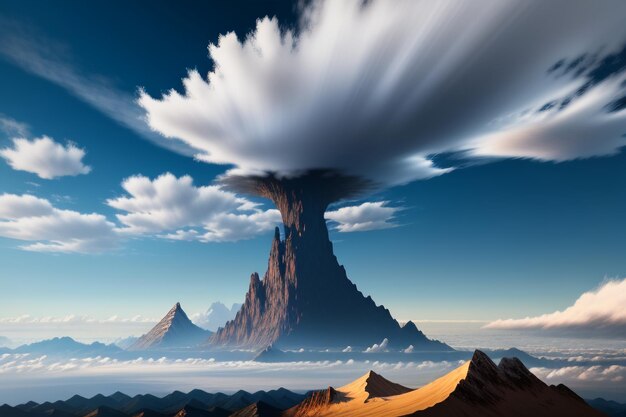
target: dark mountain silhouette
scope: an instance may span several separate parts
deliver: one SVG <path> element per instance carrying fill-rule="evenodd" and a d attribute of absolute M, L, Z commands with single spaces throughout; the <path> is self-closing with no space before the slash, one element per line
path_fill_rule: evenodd
<path fill-rule="evenodd" d="M 102 406 L 84 415 L 84 417 L 125 417 L 127 416 L 123 413 L 117 410 L 104 406 Z"/>
<path fill-rule="evenodd" d="M 0 407 L 0 416 L 7 417 L 30 417 L 33 415 L 27 411 L 24 410 L 19 407 L 10 407 L 9 405 L 5 404 L 1 406 Z"/>
<path fill-rule="evenodd" d="M 231 417 L 280 417 L 282 413 L 281 410 L 274 407 L 262 401 L 258 401 L 232 414 L 231 413 Z"/>
<path fill-rule="evenodd" d="M 232 413 L 222 408 L 214 408 L 207 409 L 195 407 L 191 405 L 187 405 L 175 414 L 174 417 L 228 417 Z"/>
<path fill-rule="evenodd" d="M 149 394 L 131 397 L 120 392 L 107 396 L 99 394 L 91 398 L 87 398 L 76 395 L 65 401 L 45 402 L 41 404 L 32 401 L 13 407 L 7 405 L 0 407 L 0 417 L 48 417 L 56 415 L 60 417 L 106 416 L 143 417 L 167 417 L 200 416 L 223 417 L 254 404 L 263 403 L 262 410 L 275 409 L 282 410 L 290 408 L 304 400 L 305 395 L 292 392 L 284 388 L 273 390 L 250 393 L 242 390 L 230 395 L 222 393 L 210 393 L 197 389 L 186 393 L 175 391 L 163 397 L 159 397 Z"/>
<path fill-rule="evenodd" d="M 365 297 L 348 278 L 344 267 L 339 264 L 333 252 L 324 215 L 327 206 L 362 185 L 360 180 L 322 172 L 315 172 L 296 178 L 278 178 L 274 176 L 229 178 L 227 184 L 236 189 L 270 198 L 280 210 L 284 226 L 285 239 L 281 241 L 279 229 L 275 230 L 266 273 L 262 281 L 257 273 L 252 274 L 244 304 L 234 319 L 218 330 L 210 339 L 211 345 L 262 348 L 272 344 L 278 348 L 368 346 L 387 338 L 393 346 L 406 347 L 413 345 L 416 350 L 452 350 L 449 346 L 437 341 L 431 341 L 413 325 L 403 329 L 386 308 L 376 305 L 370 296 Z"/>
<path fill-rule="evenodd" d="M 193 324 L 181 307 L 180 303 L 176 303 L 160 322 L 155 325 L 149 332 L 142 336 L 129 347 L 128 350 L 148 350 L 158 348 L 174 348 L 195 346 L 208 338 L 211 333 Z"/>
<path fill-rule="evenodd" d="M 600 398 L 595 398 L 597 399 L 587 400 L 587 403 L 594 408 L 604 413 L 610 417 L 626 417 L 626 403 L 619 403 L 615 401 L 607 400 Z"/>

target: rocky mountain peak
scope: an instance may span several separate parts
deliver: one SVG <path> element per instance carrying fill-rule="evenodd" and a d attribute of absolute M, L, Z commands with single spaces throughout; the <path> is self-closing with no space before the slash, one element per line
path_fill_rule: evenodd
<path fill-rule="evenodd" d="M 344 347 L 348 345 L 365 348 L 386 338 L 399 347 L 414 346 L 416 350 L 452 350 L 447 345 L 427 339 L 413 324 L 403 329 L 384 306 L 377 306 L 371 297 L 365 297 L 348 278 L 345 270 L 336 260 L 324 217 L 325 208 L 338 196 L 332 191 L 342 178 L 330 177 L 318 173 L 300 178 L 281 179 L 273 177 L 241 180 L 249 190 L 271 199 L 280 210 L 284 225 L 284 241 L 278 228 L 274 232 L 266 272 L 261 280 L 257 273 L 252 274 L 245 302 L 236 317 L 213 335 L 209 343 L 214 344 L 258 349 L 272 344 L 282 349 Z"/>
<path fill-rule="evenodd" d="M 387 397 L 402 394 L 410 391 L 412 389 L 390 381 L 375 372 L 371 370 L 365 375 L 365 385 L 364 389 L 368 394 L 368 399 L 382 397 Z"/>
<path fill-rule="evenodd" d="M 158 348 L 183 347 L 194 346 L 205 340 L 210 336 L 210 332 L 204 330 L 192 323 L 178 301 L 159 322 L 147 333 L 142 336 L 127 349 L 130 350 L 142 350 Z"/>

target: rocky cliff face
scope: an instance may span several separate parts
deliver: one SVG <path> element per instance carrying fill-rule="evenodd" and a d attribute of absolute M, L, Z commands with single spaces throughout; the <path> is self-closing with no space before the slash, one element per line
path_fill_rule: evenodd
<path fill-rule="evenodd" d="M 249 289 L 243 306 L 234 319 L 216 332 L 210 339 L 210 344 L 258 348 L 273 344 L 282 348 L 368 346 L 388 338 L 393 345 L 404 348 L 412 344 L 416 349 L 425 348 L 432 350 L 450 349 L 444 344 L 429 340 L 413 326 L 403 329 L 384 307 L 376 305 L 370 297 L 365 297 L 347 277 L 345 269 L 336 260 L 323 215 L 327 207 L 340 193 L 334 189 L 336 181 L 309 177 L 292 179 L 277 179 L 273 177 L 265 177 L 246 184 L 248 192 L 252 186 L 255 193 L 272 199 L 280 211 L 283 219 L 285 240 L 281 240 L 278 227 L 273 239 L 266 273 L 262 281 L 256 273 L 252 274 Z"/>

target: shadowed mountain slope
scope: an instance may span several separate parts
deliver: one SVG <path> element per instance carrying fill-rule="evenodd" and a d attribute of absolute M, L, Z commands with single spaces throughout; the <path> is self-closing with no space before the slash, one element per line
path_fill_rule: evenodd
<path fill-rule="evenodd" d="M 438 379 L 420 388 L 403 393 L 394 393 L 373 397 L 368 392 L 368 384 L 364 383 L 371 377 L 371 372 L 349 384 L 335 390 L 333 388 L 313 394 L 299 405 L 285 412 L 284 415 L 290 417 L 323 416 L 395 417 L 404 416 L 454 417 L 458 416 L 513 417 L 548 417 L 571 416 L 590 417 L 604 415 L 589 406 L 579 397 L 565 386 L 548 386 L 533 375 L 518 359 L 504 358 L 497 367 L 490 358 L 480 351 L 476 351 L 470 361 Z M 379 380 L 375 385 L 382 385 Z"/>
<path fill-rule="evenodd" d="M 387 338 L 392 345 L 405 348 L 412 344 L 417 350 L 452 350 L 443 343 L 429 340 L 416 328 L 402 328 L 385 307 L 376 305 L 370 296 L 365 297 L 348 278 L 344 267 L 339 264 L 333 252 L 324 215 L 329 204 L 364 190 L 372 185 L 362 179 L 322 170 L 309 172 L 293 178 L 280 178 L 274 175 L 225 178 L 227 185 L 239 191 L 258 195 L 272 200 L 280 212 L 284 226 L 285 240 L 280 239 L 280 230 L 276 228 L 265 276 L 262 281 L 257 273 L 252 274 L 244 303 L 234 319 L 218 330 L 210 339 L 210 344 L 217 346 L 232 346 L 261 349 L 271 345 L 281 348 L 323 348 L 353 346 L 366 347 Z"/>

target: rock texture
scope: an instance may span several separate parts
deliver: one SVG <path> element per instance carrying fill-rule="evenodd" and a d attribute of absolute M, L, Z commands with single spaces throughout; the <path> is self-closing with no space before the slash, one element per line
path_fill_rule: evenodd
<path fill-rule="evenodd" d="M 152 328 L 149 332 L 142 336 L 127 349 L 130 350 L 144 350 L 162 348 L 172 348 L 189 347 L 197 345 L 206 340 L 211 334 L 211 333 L 193 324 L 181 307 L 180 303 L 176 303 L 160 322 Z"/>
<path fill-rule="evenodd" d="M 259 401 L 231 414 L 230 417 L 280 417 L 282 413 L 281 410 L 261 401 Z"/>
<path fill-rule="evenodd" d="M 267 270 L 262 280 L 257 273 L 252 274 L 244 304 L 234 319 L 218 330 L 210 339 L 210 344 L 255 348 L 263 348 L 272 344 L 280 348 L 369 346 L 386 338 L 398 348 L 413 345 L 416 349 L 451 350 L 447 345 L 427 339 L 414 325 L 402 328 L 384 306 L 377 306 L 370 297 L 365 297 L 347 277 L 345 269 L 337 262 L 329 237 L 324 215 L 327 206 L 342 194 L 342 187 L 348 187 L 349 179 L 333 177 L 326 178 L 321 174 L 311 175 L 292 179 L 280 179 L 269 177 L 245 180 L 244 190 L 272 199 L 281 213 L 284 225 L 284 241 L 277 227 L 271 248 Z"/>
<path fill-rule="evenodd" d="M 465 378 L 459 382 L 448 398 L 430 408 L 418 411 L 410 415 L 426 417 L 479 415 L 486 417 L 508 416 L 513 417 L 553 417 L 557 416 L 580 417 L 599 417 L 604 415 L 590 406 L 584 400 L 563 384 L 549 386 L 540 380 L 526 368 L 518 358 L 503 358 L 497 366 L 484 352 L 476 351 L 469 365 Z"/>
<path fill-rule="evenodd" d="M 466 417 L 470 416 L 493 417 L 574 417 L 598 417 L 603 415 L 592 408 L 566 386 L 548 386 L 537 378 L 516 358 L 505 358 L 496 366 L 484 352 L 476 351 L 471 360 L 444 376 L 420 388 L 411 390 L 390 382 L 372 372 L 336 390 L 332 388 L 312 394 L 300 404 L 284 412 L 283 417 L 353 417 L 398 417 L 402 416 L 437 417 Z M 372 395 L 372 390 L 377 391 L 379 395 Z"/>

